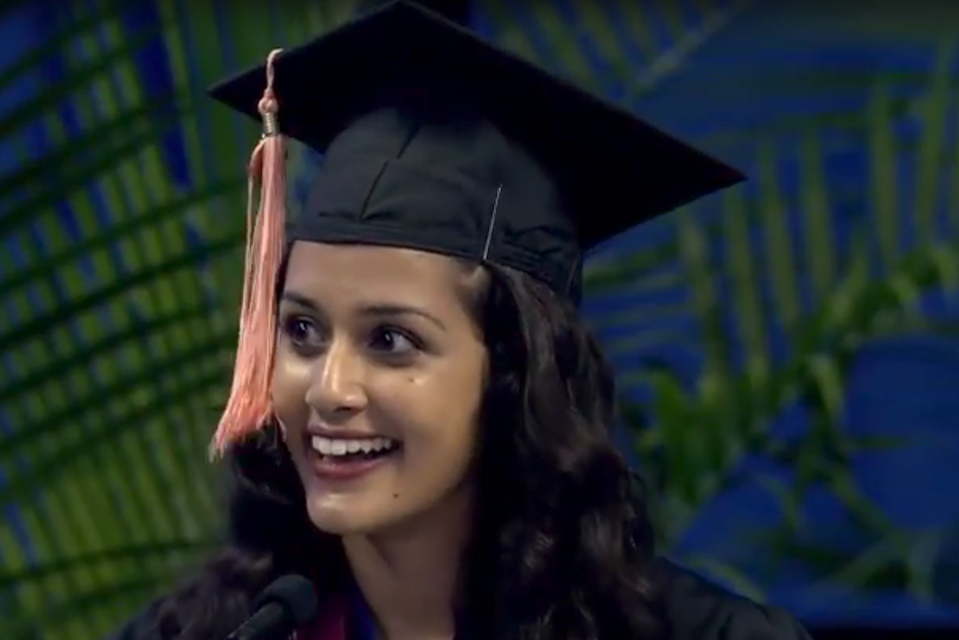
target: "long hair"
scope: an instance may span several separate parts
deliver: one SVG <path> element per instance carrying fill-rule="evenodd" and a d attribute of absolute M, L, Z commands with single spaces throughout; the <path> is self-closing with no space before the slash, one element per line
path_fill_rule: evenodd
<path fill-rule="evenodd" d="M 652 640 L 663 633 L 657 598 L 647 574 L 653 559 L 653 539 L 644 496 L 609 437 L 616 410 L 613 375 L 591 333 L 577 317 L 574 308 L 547 287 L 518 271 L 489 265 L 487 283 L 475 301 L 474 310 L 490 354 L 491 372 L 483 403 L 478 460 L 478 518 L 473 546 L 466 555 L 457 619 L 467 622 L 466 635 L 501 640 Z M 227 454 L 232 476 L 228 541 L 191 581 L 167 598 L 157 601 L 139 621 L 140 638 L 196 640 L 225 636 L 248 616 L 257 593 L 279 575 L 294 571 L 315 580 L 321 600 L 342 588 L 350 576 L 337 538 L 317 531 L 307 516 L 302 486 L 284 444 L 271 425 Z"/>

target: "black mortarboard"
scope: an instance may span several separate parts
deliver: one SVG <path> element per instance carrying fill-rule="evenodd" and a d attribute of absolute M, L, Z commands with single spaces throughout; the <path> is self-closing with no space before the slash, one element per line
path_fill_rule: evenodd
<path fill-rule="evenodd" d="M 631 115 L 483 41 L 465 28 L 411 2 L 400 0 L 386 5 L 307 44 L 285 51 L 275 61 L 274 91 L 279 105 L 279 131 L 325 154 L 306 206 L 292 228 L 292 240 L 381 244 L 420 249 L 516 268 L 549 284 L 555 291 L 579 301 L 583 253 L 597 244 L 641 222 L 742 180 L 742 174 L 670 137 Z M 212 96 L 258 120 L 257 105 L 264 91 L 265 66 L 259 66 L 214 86 Z"/>

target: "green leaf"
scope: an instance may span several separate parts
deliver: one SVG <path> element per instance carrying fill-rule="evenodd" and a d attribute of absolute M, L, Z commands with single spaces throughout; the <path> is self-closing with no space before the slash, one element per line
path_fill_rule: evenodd
<path fill-rule="evenodd" d="M 7 569 L 0 573 L 0 589 L 21 588 L 28 583 L 49 580 L 57 577 L 64 573 L 81 570 L 89 566 L 154 556 L 165 556 L 175 552 L 187 551 L 191 552 L 207 550 L 214 544 L 214 540 L 172 540 L 174 541 L 155 542 L 118 548 L 113 548 L 76 557 L 60 558 L 50 563 L 30 567 L 26 570 L 14 571 Z"/>
<path fill-rule="evenodd" d="M 124 42 L 119 46 L 103 55 L 99 56 L 92 62 L 72 71 L 67 77 L 66 81 L 54 85 L 10 111 L 0 121 L 0 139 L 4 139 L 35 120 L 40 115 L 73 96 L 77 91 L 108 71 L 119 62 L 128 58 L 143 47 L 143 45 L 160 33 L 164 25 L 155 25 L 142 34 L 135 34 L 134 38 Z"/>
<path fill-rule="evenodd" d="M 124 0 L 117 0 L 103 3 L 83 13 L 80 18 L 70 23 L 66 28 L 27 53 L 17 58 L 0 73 L 0 91 L 5 90 L 25 76 L 39 69 L 52 56 L 60 52 L 77 38 L 100 27 L 103 23 L 116 18 L 125 7 Z M 7 0 L 0 10 L 0 19 L 29 4 L 31 0 Z"/>
<path fill-rule="evenodd" d="M 39 162 L 27 166 L 4 186 L 8 191 L 20 188 L 13 179 L 24 180 L 30 195 L 10 208 L 0 220 L 0 237 L 5 236 L 40 212 L 47 210 L 63 198 L 88 185 L 93 179 L 114 168 L 122 161 L 142 151 L 145 146 L 158 141 L 160 136 L 176 125 L 176 118 L 185 114 L 164 115 L 159 126 L 146 122 L 135 122 L 136 118 L 150 114 L 148 109 L 138 108 L 114 121 L 103 124 L 78 140 L 75 146 L 54 153 L 42 159 L 42 163 L 55 162 L 53 172 L 48 165 L 46 174 L 42 173 L 43 165 Z M 127 130 L 135 124 L 149 124 L 148 128 L 132 135 Z M 82 156 L 95 148 L 95 159 L 85 159 L 78 163 L 72 159 Z M 152 109 L 166 104 L 171 100 L 169 96 L 152 102 Z M 109 135 L 115 131 L 122 132 L 120 136 Z M 153 114 L 153 120 L 159 119 L 159 115 Z M 134 127 L 134 132 L 144 127 Z"/>

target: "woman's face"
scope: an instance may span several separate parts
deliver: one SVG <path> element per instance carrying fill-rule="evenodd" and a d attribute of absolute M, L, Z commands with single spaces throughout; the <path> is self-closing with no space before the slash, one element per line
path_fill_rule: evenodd
<path fill-rule="evenodd" d="M 469 312 L 470 277 L 453 259 L 418 251 L 382 247 L 297 243 L 292 249 L 279 309 L 279 334 L 272 388 L 274 409 L 305 490 L 309 517 L 320 530 L 339 535 L 374 533 L 407 524 L 467 495 L 488 358 L 480 330 Z"/>

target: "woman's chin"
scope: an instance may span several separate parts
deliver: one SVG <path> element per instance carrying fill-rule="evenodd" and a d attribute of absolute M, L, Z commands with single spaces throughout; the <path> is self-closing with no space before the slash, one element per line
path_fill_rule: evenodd
<path fill-rule="evenodd" d="M 356 515 L 340 509 L 333 509 L 318 507 L 312 504 L 308 504 L 308 516 L 315 527 L 322 532 L 333 535 L 346 535 L 358 533 L 358 529 L 362 529 L 361 523 L 357 522 Z"/>
<path fill-rule="evenodd" d="M 307 509 L 310 520 L 317 529 L 327 534 L 340 536 L 368 534 L 380 529 L 387 524 L 384 519 L 358 509 L 354 499 L 354 505 L 344 504 L 330 504 L 329 499 L 308 499 Z"/>

